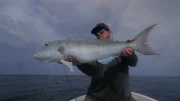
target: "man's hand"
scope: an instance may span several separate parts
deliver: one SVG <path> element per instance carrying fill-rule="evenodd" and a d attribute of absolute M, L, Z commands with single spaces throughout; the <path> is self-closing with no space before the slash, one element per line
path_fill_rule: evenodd
<path fill-rule="evenodd" d="M 75 59 L 75 58 L 68 56 L 64 58 L 65 61 L 72 62 L 72 63 L 77 62 Z"/>
<path fill-rule="evenodd" d="M 126 49 L 122 50 L 121 55 L 124 56 L 131 56 L 134 51 L 133 49 L 129 48 L 124 48 Z"/>
<path fill-rule="evenodd" d="M 130 48 L 124 48 L 126 49 L 122 50 L 120 54 L 122 55 L 120 56 L 131 56 L 133 54 L 134 50 Z M 125 42 L 130 42 L 134 40 L 128 40 Z"/>

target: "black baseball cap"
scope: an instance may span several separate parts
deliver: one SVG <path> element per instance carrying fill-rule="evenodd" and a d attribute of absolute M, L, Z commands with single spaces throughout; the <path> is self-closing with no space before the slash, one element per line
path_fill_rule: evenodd
<path fill-rule="evenodd" d="M 110 30 L 108 25 L 107 25 L 104 23 L 98 23 L 91 31 L 92 34 L 96 34 L 97 32 L 98 31 L 102 29 L 105 29 L 109 31 Z"/>

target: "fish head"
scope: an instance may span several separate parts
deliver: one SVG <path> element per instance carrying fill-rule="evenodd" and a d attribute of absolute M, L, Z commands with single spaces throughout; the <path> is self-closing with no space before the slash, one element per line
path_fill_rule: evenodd
<path fill-rule="evenodd" d="M 57 54 L 57 50 L 58 46 L 57 42 L 53 41 L 55 42 L 49 42 L 45 43 L 41 48 L 40 46 L 40 50 L 39 48 L 34 55 L 34 58 L 41 61 L 46 62 L 50 62 L 51 61 L 54 54 Z"/>

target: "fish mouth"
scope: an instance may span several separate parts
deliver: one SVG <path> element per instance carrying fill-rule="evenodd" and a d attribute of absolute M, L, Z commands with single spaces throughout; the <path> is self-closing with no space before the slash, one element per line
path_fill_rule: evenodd
<path fill-rule="evenodd" d="M 34 55 L 34 58 L 38 58 L 38 54 L 36 52 Z"/>
<path fill-rule="evenodd" d="M 34 56 L 34 58 L 40 61 L 46 62 L 50 62 L 52 58 L 52 56 L 50 57 L 44 58 L 40 57 L 38 53 L 35 53 Z"/>
<path fill-rule="evenodd" d="M 34 56 L 34 58 L 39 60 L 40 59 L 38 54 L 36 53 L 32 56 Z"/>

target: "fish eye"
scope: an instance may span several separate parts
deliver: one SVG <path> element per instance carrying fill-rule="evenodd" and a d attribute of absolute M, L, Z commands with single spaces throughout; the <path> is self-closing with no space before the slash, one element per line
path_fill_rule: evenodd
<path fill-rule="evenodd" d="M 48 44 L 45 44 L 45 46 L 48 46 Z"/>

